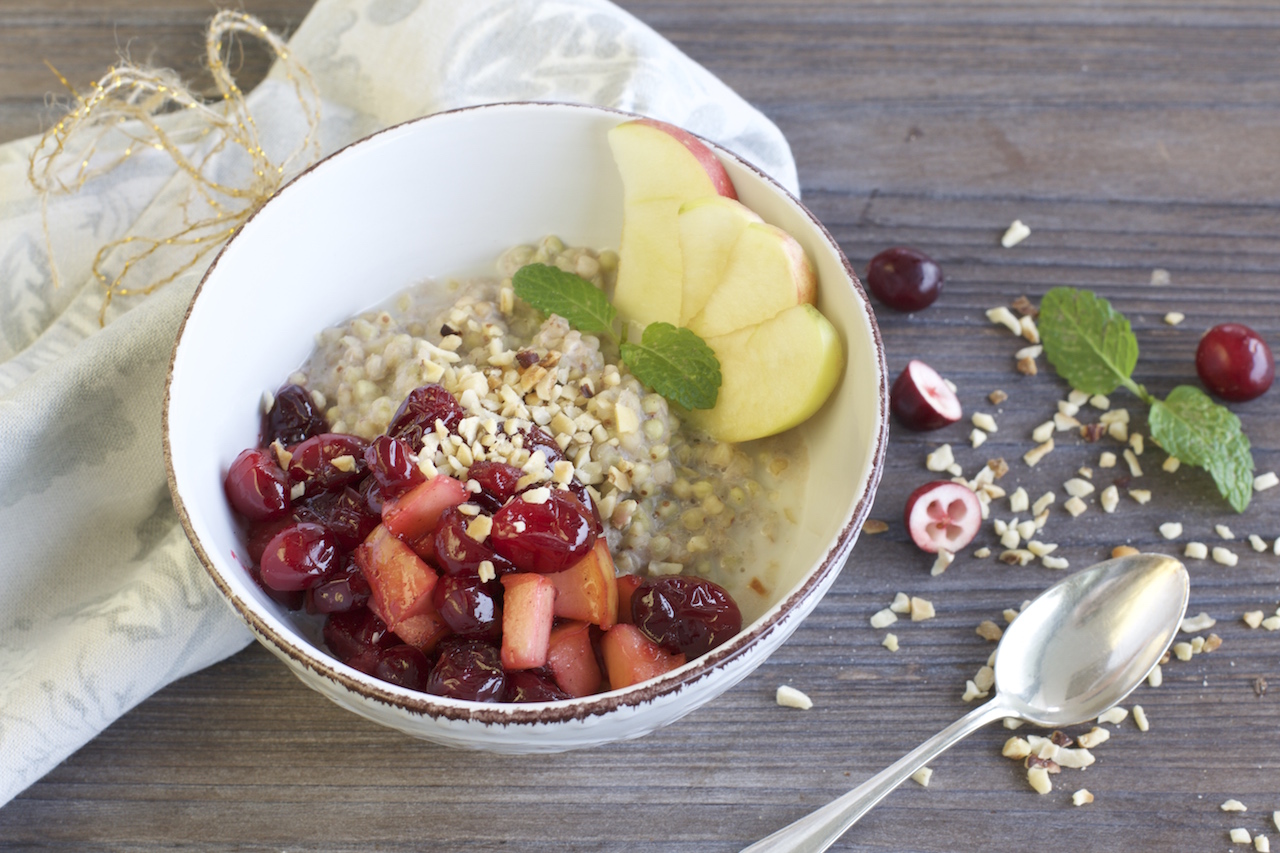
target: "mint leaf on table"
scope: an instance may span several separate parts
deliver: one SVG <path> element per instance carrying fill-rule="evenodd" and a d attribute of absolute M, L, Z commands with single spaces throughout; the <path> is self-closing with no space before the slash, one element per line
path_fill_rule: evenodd
<path fill-rule="evenodd" d="M 1042 300 L 1038 324 L 1047 359 L 1073 388 L 1091 394 L 1109 394 L 1120 385 L 1132 386 L 1131 376 L 1137 361 L 1138 345 L 1127 318 L 1112 308 L 1109 302 L 1087 290 L 1062 287 L 1050 290 Z"/>
<path fill-rule="evenodd" d="M 1222 495 L 1237 512 L 1243 512 L 1250 502 L 1253 488 L 1253 463 L 1249 441 L 1243 432 L 1238 417 L 1224 407 L 1213 402 L 1205 393 L 1192 386 L 1177 386 L 1164 401 L 1154 400 L 1148 420 L 1152 436 L 1164 450 L 1182 461 L 1208 470 Z"/>
<path fill-rule="evenodd" d="M 604 333 L 614 337 L 613 325 L 618 313 L 603 292 L 588 281 L 576 275 L 546 264 L 528 264 L 517 271 L 512 278 L 514 294 L 540 312 L 562 316 L 573 327 L 585 333 Z"/>
<path fill-rule="evenodd" d="M 654 322 L 645 327 L 640 343 L 622 343 L 621 348 L 622 359 L 636 378 L 667 399 L 689 409 L 709 409 L 715 405 L 721 380 L 720 365 L 713 350 L 694 332 L 663 322 Z"/>

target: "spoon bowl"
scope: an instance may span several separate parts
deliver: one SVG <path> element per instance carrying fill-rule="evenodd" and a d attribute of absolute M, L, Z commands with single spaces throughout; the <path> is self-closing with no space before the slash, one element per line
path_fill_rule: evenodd
<path fill-rule="evenodd" d="M 994 664 L 996 695 L 848 794 L 741 851 L 747 853 L 821 853 L 837 840 L 848 828 L 905 779 L 974 730 L 993 721 L 1012 717 L 1043 726 L 1066 726 L 1091 720 L 1122 700 L 1144 680 L 1170 646 L 1184 616 L 1189 596 L 1189 576 L 1184 566 L 1174 558 L 1157 554 L 1139 554 L 1109 560 L 1064 578 L 1037 597 L 1017 617 L 1002 636 Z"/>

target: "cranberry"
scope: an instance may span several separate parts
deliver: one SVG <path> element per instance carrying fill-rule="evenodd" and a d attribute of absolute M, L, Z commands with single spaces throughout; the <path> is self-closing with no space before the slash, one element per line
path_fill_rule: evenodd
<path fill-rule="evenodd" d="M 325 418 L 316 411 L 310 396 L 306 390 L 297 385 L 288 385 L 277 391 L 272 408 L 262 418 L 262 443 L 266 446 L 277 440 L 286 447 L 300 443 L 308 438 L 326 432 L 328 428 Z"/>
<path fill-rule="evenodd" d="M 691 660 L 728 640 L 741 630 L 742 620 L 739 608 L 725 588 L 706 580 L 682 576 L 670 576 L 644 581 L 632 596 L 632 621 L 645 635 L 671 653 L 683 653 Z"/>
<path fill-rule="evenodd" d="M 296 507 L 294 513 L 296 520 L 319 524 L 335 536 L 341 548 L 349 550 L 362 543 L 380 522 L 380 516 L 371 512 L 362 496 L 354 489 L 348 487 L 339 492 L 325 492 Z"/>
<path fill-rule="evenodd" d="M 357 480 L 364 475 L 366 468 L 364 455 L 367 443 L 357 436 L 335 433 L 324 433 L 307 439 L 291 449 L 293 455 L 288 472 L 290 480 L 294 483 L 304 483 L 307 496 L 313 496 L 321 492 L 338 490 Z M 349 464 L 335 465 L 334 460 L 349 456 Z"/>
<path fill-rule="evenodd" d="M 1250 328 L 1241 324 L 1227 323 L 1213 327 L 1200 339 L 1195 360 L 1197 373 L 1208 389 L 1220 398 L 1232 402 L 1244 402 L 1260 396 L 1271 387 L 1275 374 L 1275 365 L 1272 353 L 1265 341 Z"/>
<path fill-rule="evenodd" d="M 285 528 L 269 542 L 262 556 L 260 566 L 263 582 L 270 588 L 282 591 L 304 590 L 320 583 L 326 575 L 338 565 L 339 556 L 336 538 L 320 525 L 303 522 Z"/>
<path fill-rule="evenodd" d="M 376 615 L 366 608 L 357 608 L 350 611 L 331 614 L 326 620 L 323 631 L 325 643 L 338 659 L 346 663 L 358 655 L 370 652 L 380 652 L 402 643 Z"/>
<path fill-rule="evenodd" d="M 371 590 L 367 581 L 361 572 L 357 568 L 355 571 L 347 572 L 326 578 L 324 582 L 308 591 L 311 608 L 314 612 L 323 614 L 342 613 L 366 606 L 371 594 Z"/>
<path fill-rule="evenodd" d="M 531 453 L 541 450 L 549 467 L 557 461 L 561 461 L 566 459 L 565 455 L 552 436 L 536 425 L 530 425 L 520 432 L 523 437 L 523 447 Z"/>
<path fill-rule="evenodd" d="M 908 312 L 920 310 L 932 304 L 940 294 L 944 281 L 940 267 L 931 259 L 915 249 L 904 247 L 894 247 L 882 251 L 871 260 L 866 277 L 866 283 L 874 295 L 883 303 L 894 310 Z"/>
<path fill-rule="evenodd" d="M 385 502 L 395 495 L 386 495 L 375 477 L 369 476 L 360 481 L 358 491 L 369 512 L 380 518 Z"/>
<path fill-rule="evenodd" d="M 481 562 L 487 560 L 493 563 L 497 573 L 503 574 L 515 571 L 515 567 L 486 544 L 477 541 L 467 534 L 467 528 L 474 517 L 461 512 L 455 507 L 450 507 L 442 514 L 433 539 L 433 548 L 436 565 L 448 575 L 463 576 L 476 576 Z"/>
<path fill-rule="evenodd" d="M 270 452 L 262 449 L 249 449 L 241 452 L 231 464 L 224 482 L 224 487 L 229 501 L 235 510 L 250 521 L 261 521 L 283 517 L 290 507 L 290 483 Z"/>
<path fill-rule="evenodd" d="M 500 640 L 502 629 L 502 612 L 500 598 L 501 585 L 495 582 L 482 583 L 477 577 L 444 575 L 438 580 L 433 591 L 433 604 L 445 622 L 458 636 L 495 641 Z"/>
<path fill-rule="evenodd" d="M 524 470 L 505 463 L 488 460 L 473 462 L 468 472 L 467 479 L 477 481 L 482 491 L 471 499 L 489 512 L 495 512 L 517 493 L 517 483 L 525 474 Z"/>
<path fill-rule="evenodd" d="M 417 388 L 409 394 L 398 409 L 387 430 L 387 435 L 404 440 L 416 454 L 421 448 L 423 435 L 434 431 L 437 419 L 442 422 L 446 430 L 454 432 L 464 416 L 464 411 L 450 392 L 437 383 Z"/>
<path fill-rule="evenodd" d="M 426 480 L 425 476 L 411 457 L 413 450 L 406 441 L 386 435 L 382 435 L 376 438 L 365 450 L 365 463 L 385 495 L 394 495 L 399 494 Z"/>
<path fill-rule="evenodd" d="M 598 535 L 595 519 L 590 511 L 568 491 L 550 488 L 548 497 L 543 503 L 532 503 L 525 499 L 530 493 L 508 503 L 494 515 L 491 539 L 493 549 L 523 572 L 550 573 L 562 571 L 580 560 L 593 546 Z"/>
<path fill-rule="evenodd" d="M 411 645 L 400 644 L 382 652 L 372 674 L 383 680 L 409 689 L 422 691 L 425 686 L 431 665 L 426 656 L 419 650 Z"/>
<path fill-rule="evenodd" d="M 956 422 L 962 416 L 962 407 L 956 395 L 936 371 L 923 362 L 912 359 L 891 386 L 890 403 L 891 410 L 901 423 L 909 429 L 921 431 L 934 430 Z"/>
<path fill-rule="evenodd" d="M 550 676 L 536 670 L 524 670 L 508 673 L 506 694 L 504 698 L 505 702 L 541 702 L 563 700 L 573 698 L 558 686 Z"/>
<path fill-rule="evenodd" d="M 443 642 L 440 647 L 440 654 L 427 679 L 426 692 L 457 699 L 481 702 L 496 702 L 502 700 L 506 687 L 506 676 L 502 667 L 499 648 L 493 644 L 473 639 L 451 639 Z"/>
<path fill-rule="evenodd" d="M 265 594 L 274 601 L 289 610 L 294 611 L 302 609 L 305 603 L 305 593 L 301 591 L 282 591 L 273 589 L 264 583 L 259 569 L 255 566 L 250 569 L 250 575 L 252 579 Z"/>
<path fill-rule="evenodd" d="M 970 543 L 981 526 L 981 508 L 973 491 L 963 484 L 940 480 L 927 483 L 919 487 L 908 497 L 904 511 L 904 521 L 913 540 L 920 549 L 928 553 L 937 553 L 940 549 L 955 553 Z"/>

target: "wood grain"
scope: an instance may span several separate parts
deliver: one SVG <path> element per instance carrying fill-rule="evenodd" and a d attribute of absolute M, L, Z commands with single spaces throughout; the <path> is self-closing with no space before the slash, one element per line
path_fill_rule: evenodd
<path fill-rule="evenodd" d="M 452 751 L 381 729 L 326 703 L 257 646 L 157 693 L 0 811 L 0 846 L 6 849 L 413 850 L 734 851 L 842 793 L 963 713 L 962 686 L 992 650 L 973 628 L 1037 593 L 1057 575 L 963 555 L 938 579 L 909 541 L 900 519 L 905 495 L 925 478 L 924 453 L 949 440 L 967 474 L 996 456 L 1012 465 L 1001 486 L 1025 486 L 1034 498 L 1090 464 L 1099 487 L 1125 472 L 1097 468 L 1099 446 L 1059 433 L 1060 447 L 1033 470 L 1021 463 L 1033 427 L 1047 418 L 1067 389 L 1051 375 L 1021 376 L 1012 365 L 1019 341 L 984 319 L 985 309 L 1062 284 L 1097 289 L 1132 319 L 1142 349 L 1137 378 L 1158 395 L 1195 380 L 1192 358 L 1200 333 L 1219 321 L 1246 321 L 1280 348 L 1280 218 L 1280 7 L 1258 3 L 860 2 L 627 0 L 624 4 L 766 112 L 790 138 L 806 199 L 859 269 L 886 245 L 911 244 L 933 255 L 947 272 L 946 292 L 934 307 L 915 315 L 879 314 L 891 372 L 921 356 L 956 382 L 966 411 L 993 411 L 1001 427 L 979 451 L 967 446 L 968 424 L 921 436 L 895 427 L 875 512 L 891 529 L 862 541 L 831 592 L 790 641 L 742 685 L 675 725 L 635 742 L 558 756 L 512 758 Z M 867 816 L 835 849 L 853 851 L 1105 851 L 1226 849 L 1232 826 L 1278 836 L 1269 814 L 1280 807 L 1280 764 L 1273 738 L 1280 721 L 1280 635 L 1244 627 L 1240 613 L 1280 605 L 1280 558 L 1237 541 L 1238 567 L 1192 561 L 1192 610 L 1217 616 L 1221 650 L 1164 666 L 1164 686 L 1135 694 L 1152 720 L 1147 734 L 1123 723 L 1088 771 L 1063 771 L 1046 797 L 1029 790 L 1020 766 L 998 755 L 1008 732 L 997 726 L 978 733 L 938 760 L 929 789 L 909 783 Z M 121 47 L 200 79 L 201 26 L 213 8 L 202 0 L 0 0 L 0 139 L 32 134 L 50 119 L 44 98 L 58 88 L 42 58 L 79 83 L 97 77 Z M 1214 522 L 1273 540 L 1280 535 L 1280 490 L 1259 495 L 1244 515 L 1232 515 L 1201 471 L 1162 472 L 1163 453 L 1148 450 L 1140 483 L 1155 495 L 1145 508 L 1126 498 L 1113 516 L 1095 506 L 1074 522 L 1058 510 L 1045 532 L 1077 569 L 1105 556 L 1116 543 L 1166 550 L 1193 538 L 1215 545 Z M 1238 407 L 1260 471 L 1280 469 L 1280 393 Z M 900 590 L 932 599 L 937 619 L 894 626 L 903 648 L 892 655 L 866 620 Z M 306 0 L 246 0 L 244 8 L 285 29 L 305 15 Z M 808 691 L 816 705 L 809 713 L 777 707 L 772 692 L 783 682 Z M 1014 217 L 1032 226 L 1031 238 L 1009 251 L 998 237 Z M 1187 533 L 1175 544 L 1162 540 L 1156 526 L 1181 520 Z M 260 79 L 266 58 L 247 51 L 243 79 Z M 1114 401 L 1135 411 L 1134 431 L 1147 432 L 1140 405 L 1120 391 Z M 1077 810 L 1069 794 L 1087 786 L 1098 800 Z M 1231 797 L 1250 806 L 1243 816 L 1218 810 Z M 1149 284 L 1155 267 L 1171 271 L 1170 286 Z M 999 408 L 984 399 L 996 387 L 1010 395 Z M 1161 321 L 1173 309 L 1188 316 L 1178 328 Z M 1276 686 L 1258 696 L 1255 678 Z M 988 527 L 974 545 L 995 543 Z"/>

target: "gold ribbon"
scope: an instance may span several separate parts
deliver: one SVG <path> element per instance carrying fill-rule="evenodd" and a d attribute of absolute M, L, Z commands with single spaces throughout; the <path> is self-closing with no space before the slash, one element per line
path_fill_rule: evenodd
<path fill-rule="evenodd" d="M 189 270 L 220 245 L 280 188 L 286 177 L 319 158 L 320 97 L 309 71 L 293 57 L 285 41 L 252 15 L 223 10 L 210 21 L 206 35 L 207 62 L 221 98 L 210 103 L 196 95 L 169 70 L 144 68 L 125 61 L 94 82 L 89 96 L 82 96 L 53 68 L 73 97 L 72 109 L 43 136 L 30 157 L 28 179 L 41 196 L 45 239 L 55 288 L 59 282 L 47 217 L 49 196 L 74 194 L 92 179 L 108 173 L 145 146 L 166 153 L 188 184 L 182 206 L 182 227 L 163 236 L 125 236 L 99 248 L 91 269 L 105 290 L 98 321 L 105 322 L 106 311 L 115 295 L 148 295 Z M 232 34 L 245 34 L 267 43 L 302 107 L 308 130 L 299 145 L 280 163 L 273 162 L 262 149 L 255 121 L 223 58 L 224 41 Z M 249 175 L 243 187 L 222 183 L 210 177 L 211 168 L 221 154 L 234 147 L 249 156 Z M 126 137 L 124 150 L 100 163 L 94 161 L 100 146 L 114 132 Z M 168 274 L 136 286 L 131 282 L 147 271 L 139 266 L 148 260 L 174 268 Z M 177 111 L 190 113 L 195 119 L 172 115 Z"/>

